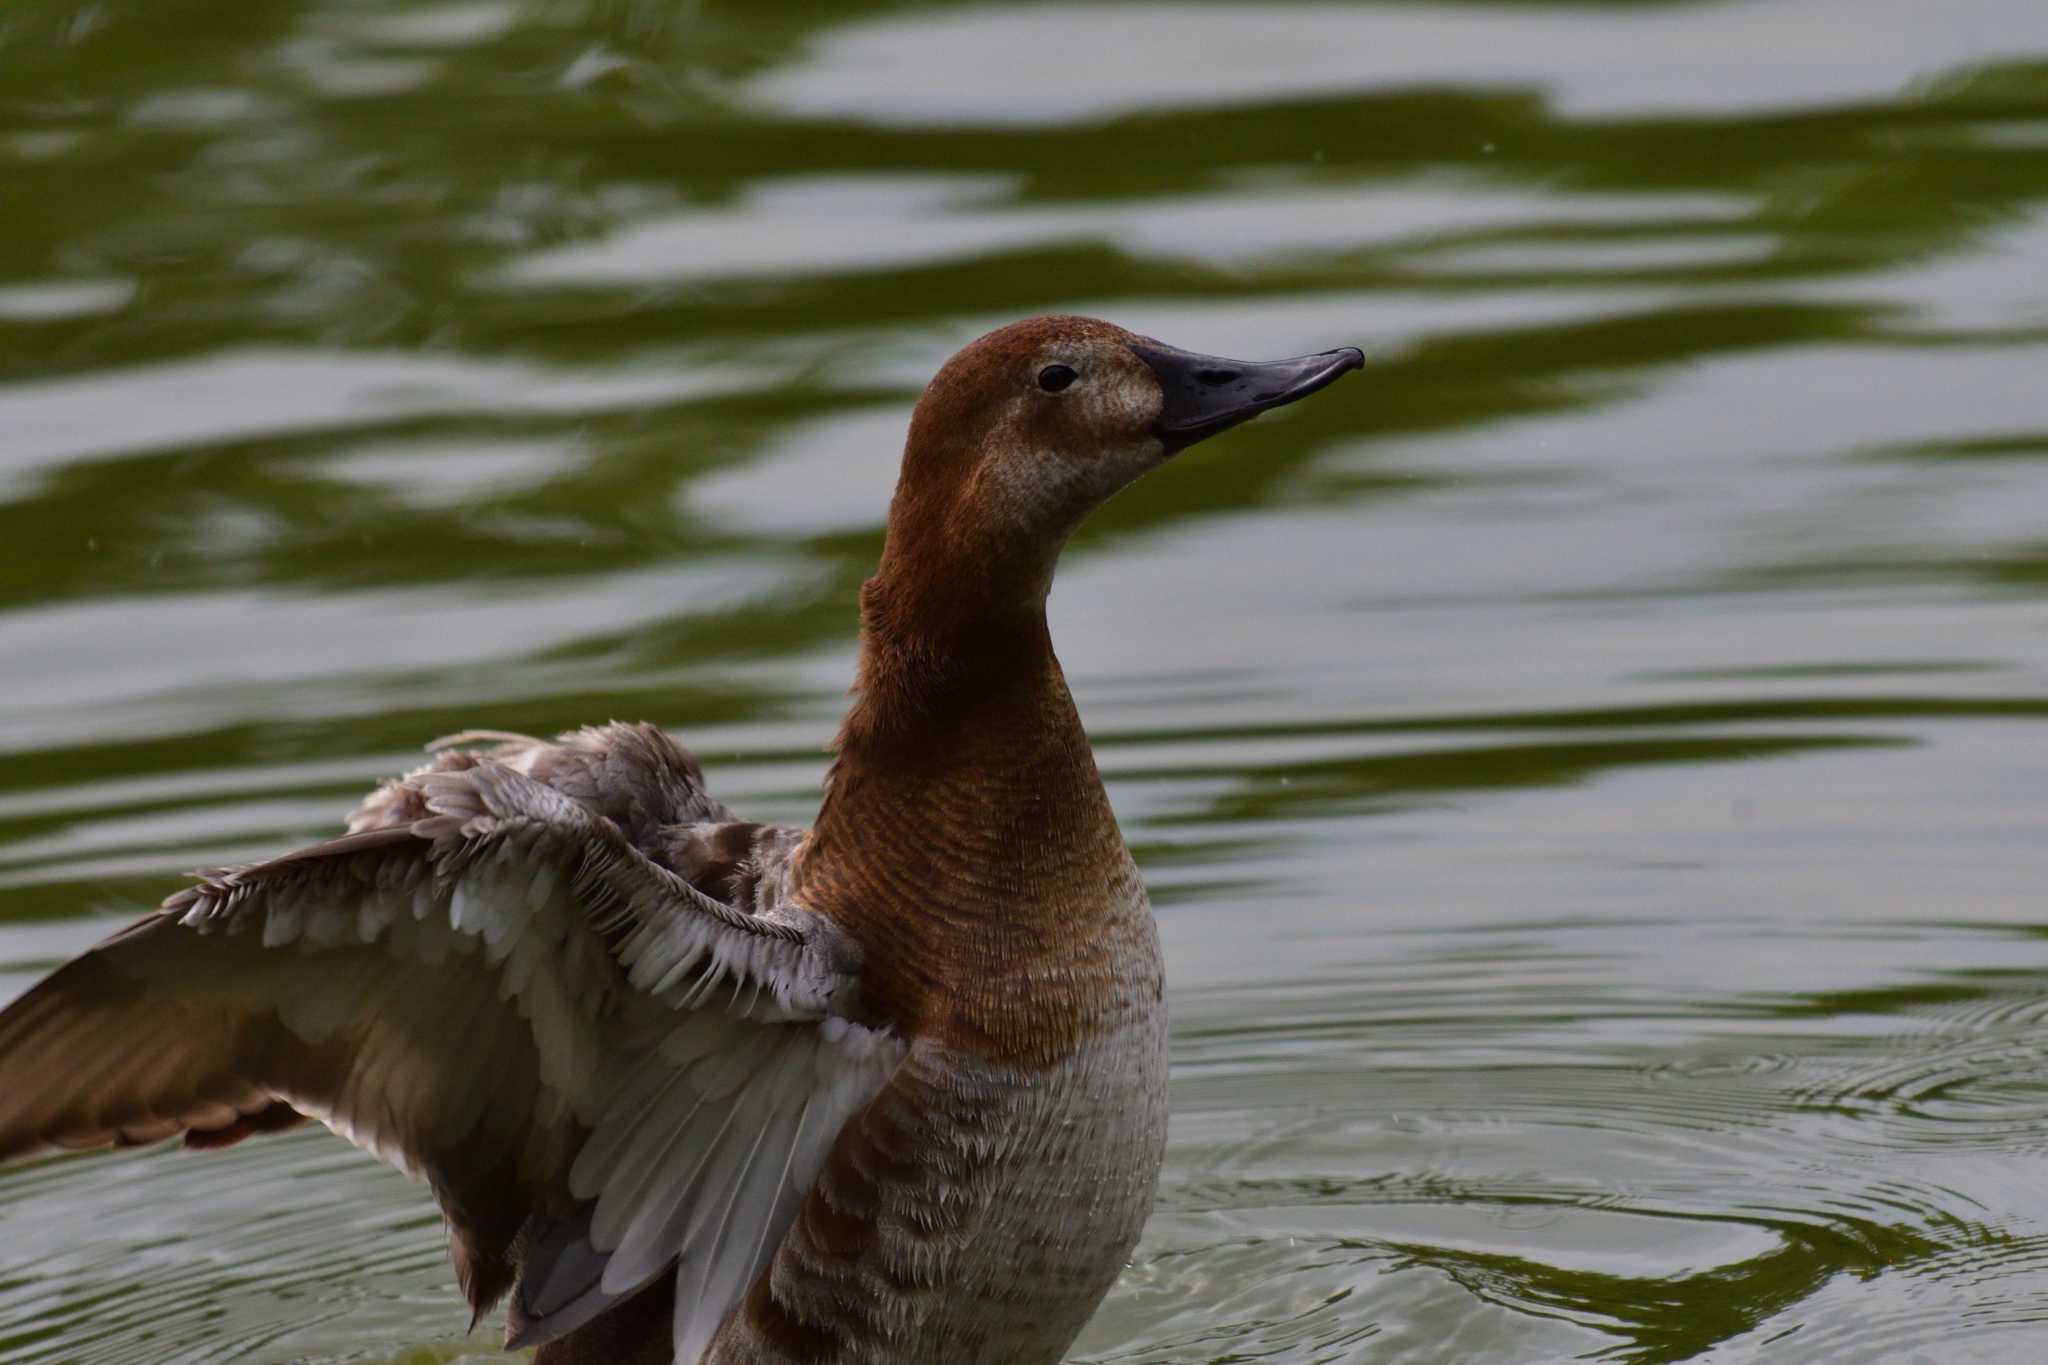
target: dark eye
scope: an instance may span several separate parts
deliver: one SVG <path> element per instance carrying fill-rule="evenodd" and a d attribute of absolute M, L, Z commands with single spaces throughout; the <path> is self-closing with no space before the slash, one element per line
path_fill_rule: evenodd
<path fill-rule="evenodd" d="M 1072 384 L 1077 377 L 1076 372 L 1070 367 L 1058 364 L 1046 366 L 1039 373 L 1037 378 L 1040 388 L 1049 392 L 1059 392 Z"/>

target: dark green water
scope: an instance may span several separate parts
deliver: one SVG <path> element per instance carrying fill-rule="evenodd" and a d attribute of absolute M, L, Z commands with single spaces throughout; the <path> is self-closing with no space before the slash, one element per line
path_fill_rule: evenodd
<path fill-rule="evenodd" d="M 0 996 L 164 895 L 186 868 L 255 856 L 330 831 L 358 792 L 438 733 L 646 716 L 686 735 L 731 803 L 757 817 L 807 820 L 852 659 L 854 591 L 873 560 L 906 408 L 937 361 L 987 326 L 1049 308 L 1091 311 L 1189 347 L 1256 357 L 1361 343 L 1369 372 L 1185 458 L 1108 509 L 1071 552 L 1053 602 L 1054 631 L 1128 833 L 1152 882 L 1173 976 L 1175 1128 L 1158 1210 L 1135 1264 L 1079 1347 L 1086 1362 L 2021 1361 L 2048 1358 L 2048 13 L 2041 0 L 1007 5 L 298 0 L 8 0 L 0 45 Z M 425 1192 L 320 1132 L 202 1157 L 159 1151 L 39 1163 L 0 1177 L 0 1361 L 477 1361 Z"/>

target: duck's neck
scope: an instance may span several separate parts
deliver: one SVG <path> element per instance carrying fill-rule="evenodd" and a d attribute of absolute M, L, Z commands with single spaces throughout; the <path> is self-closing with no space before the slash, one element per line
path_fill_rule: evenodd
<path fill-rule="evenodd" d="M 943 605 L 944 583 L 912 584 L 893 576 L 885 569 L 865 586 L 858 698 L 839 736 L 839 755 L 804 863 L 805 898 L 839 922 L 868 952 L 863 991 L 875 1011 L 919 1032 L 945 1035 L 984 1054 L 1039 1055 L 1077 1041 L 1067 1036 L 1110 1007 L 1132 921 L 1144 918 L 1142 891 L 1108 804 L 1081 722 L 1051 647 L 1041 600 L 1009 598 L 1001 608 L 956 593 Z"/>
<path fill-rule="evenodd" d="M 1023 694 L 1052 691 L 1066 698 L 1063 676 L 1053 653 L 1045 613 L 1045 589 L 1003 592 L 969 567 L 908 571 L 897 556 L 885 554 L 881 568 L 861 590 L 861 633 L 855 702 L 840 736 L 840 749 L 870 753 L 886 749 L 895 735 Z M 1068 698 L 1062 730 L 1080 734 L 1080 722 Z"/>

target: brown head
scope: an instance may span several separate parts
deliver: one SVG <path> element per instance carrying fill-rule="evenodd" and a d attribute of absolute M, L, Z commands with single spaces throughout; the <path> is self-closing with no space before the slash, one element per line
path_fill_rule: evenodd
<path fill-rule="evenodd" d="M 1124 845 L 1047 633 L 1044 606 L 1057 555 L 1074 529 L 1111 494 L 1197 441 L 1315 391 L 1363 362 L 1351 347 L 1277 362 L 1247 363 L 1185 352 L 1096 319 L 1053 315 L 1009 325 L 971 343 L 938 371 L 913 414 L 880 569 L 864 588 L 859 698 L 844 724 L 827 796 L 798 869 L 800 898 L 846 930 L 868 954 L 861 985 L 868 1008 L 910 1034 L 929 1033 L 986 1057 L 1053 1059 L 1111 1020 L 1157 1007 L 1156 947 L 1137 872 Z"/>
<path fill-rule="evenodd" d="M 1346 348 L 1274 362 L 1244 362 L 1182 351 L 1095 318 L 1053 314 L 1011 324 L 973 341 L 947 362 L 928 385 L 912 417 L 880 571 L 863 597 L 869 625 L 921 634 L 953 624 L 995 624 L 1035 616 L 1042 607 L 1059 551 L 1085 517 L 1113 493 L 1197 441 L 1314 392 L 1364 362 L 1358 349 Z"/>

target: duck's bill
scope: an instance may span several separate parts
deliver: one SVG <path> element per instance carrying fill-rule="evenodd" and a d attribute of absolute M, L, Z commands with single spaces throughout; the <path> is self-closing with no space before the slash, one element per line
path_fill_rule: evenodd
<path fill-rule="evenodd" d="M 1348 371 L 1363 367 L 1362 351 L 1349 347 L 1277 361 L 1246 362 L 1184 351 L 1150 342 L 1130 344 L 1130 349 L 1154 371 L 1163 392 L 1163 408 L 1153 430 L 1171 454 L 1267 411 L 1293 402 L 1323 388 Z"/>

